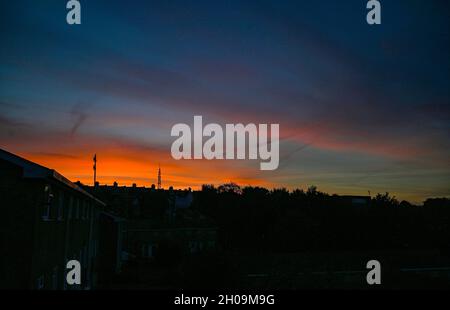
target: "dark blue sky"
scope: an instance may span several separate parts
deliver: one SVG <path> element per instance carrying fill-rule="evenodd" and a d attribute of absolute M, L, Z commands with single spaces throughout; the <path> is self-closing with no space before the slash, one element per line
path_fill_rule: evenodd
<path fill-rule="evenodd" d="M 0 146 L 55 168 L 72 179 L 90 180 L 90 153 L 103 153 L 103 181 L 154 183 L 153 171 L 159 161 L 164 166 L 166 182 L 180 187 L 229 180 L 270 186 L 305 187 L 314 183 L 321 189 L 339 193 L 360 193 L 390 191 L 402 198 L 418 201 L 429 196 L 450 195 L 450 74 L 449 1 L 382 1 L 382 25 L 369 27 L 366 22 L 366 0 L 325 1 L 82 1 L 82 25 L 70 26 L 66 24 L 66 1 L 30 1 L 16 0 L 1 3 L 0 94 Z M 207 122 L 230 123 L 244 122 L 279 123 L 282 138 L 280 170 L 268 173 L 260 171 L 256 162 L 176 162 L 170 159 L 170 129 L 176 122 L 192 123 L 193 115 L 203 115 Z"/>

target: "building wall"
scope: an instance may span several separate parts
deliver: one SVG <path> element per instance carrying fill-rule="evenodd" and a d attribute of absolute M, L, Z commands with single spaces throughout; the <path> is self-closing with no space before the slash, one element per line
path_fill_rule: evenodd
<path fill-rule="evenodd" d="M 52 183 L 53 199 L 48 217 L 45 210 L 41 210 L 41 214 L 36 214 L 35 218 L 32 279 L 38 279 L 44 276 L 45 288 L 55 289 L 72 288 L 65 283 L 66 262 L 74 259 L 79 261 L 82 267 L 81 280 L 81 288 L 91 288 L 95 281 L 96 264 L 95 260 L 98 241 L 98 219 L 99 211 L 92 199 L 81 194 Z M 45 199 L 42 203 L 45 209 Z"/>
<path fill-rule="evenodd" d="M 0 280 L 2 288 L 61 289 L 85 289 L 93 287 L 96 281 L 96 256 L 98 240 L 98 219 L 101 206 L 97 201 L 57 180 L 37 179 L 25 179 L 21 177 L 21 169 L 16 166 L 0 161 L 1 172 L 0 177 L 0 193 L 1 205 L 5 215 L 5 224 L 2 230 L 2 253 L 7 253 L 2 260 L 1 269 L 5 276 Z M 74 258 L 81 263 L 82 270 L 80 286 L 73 287 L 66 284 L 66 263 Z"/>
<path fill-rule="evenodd" d="M 31 266 L 31 257 L 33 237 L 32 229 L 34 224 L 32 210 L 32 205 L 25 203 L 33 198 L 34 193 L 25 191 L 27 187 L 25 183 L 18 182 L 22 172 L 20 168 L 7 165 L 0 160 L 0 205 L 2 216 L 2 225 L 0 225 L 0 248 L 2 255 L 0 255 L 0 288 L 20 288 L 29 287 L 29 282 Z"/>
<path fill-rule="evenodd" d="M 121 271 L 122 238 L 123 220 L 119 218 L 103 212 L 100 216 L 99 245 L 99 253 L 98 257 L 99 267 L 98 269 L 99 273 L 99 284 L 104 286 L 117 274 Z"/>

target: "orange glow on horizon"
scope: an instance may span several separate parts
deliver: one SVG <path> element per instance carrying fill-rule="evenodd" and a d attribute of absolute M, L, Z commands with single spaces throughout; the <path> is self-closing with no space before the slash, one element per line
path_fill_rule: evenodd
<path fill-rule="evenodd" d="M 97 153 L 97 181 L 104 185 L 112 185 L 115 181 L 121 186 L 130 186 L 134 184 L 147 187 L 157 183 L 158 163 L 161 167 L 163 187 L 167 188 L 172 187 L 178 189 L 191 188 L 195 190 L 200 189 L 203 184 L 211 184 L 218 185 L 229 182 L 233 182 L 243 186 L 258 186 L 273 187 L 274 185 L 268 181 L 243 175 L 242 166 L 231 170 L 229 162 L 221 161 L 195 160 L 188 160 L 176 161 L 165 153 L 160 152 L 151 156 L 139 155 L 129 150 L 128 154 L 118 153 L 110 150 L 107 152 Z M 50 154 L 21 153 L 20 155 L 27 159 L 59 172 L 73 182 L 79 181 L 87 185 L 93 185 L 93 165 L 92 156 L 84 154 L 75 156 L 69 156 Z M 158 158 L 158 160 L 138 160 L 138 158 Z"/>

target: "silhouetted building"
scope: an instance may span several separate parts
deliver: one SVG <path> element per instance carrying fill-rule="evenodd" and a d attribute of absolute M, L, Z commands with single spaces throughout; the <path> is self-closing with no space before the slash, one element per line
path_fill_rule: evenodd
<path fill-rule="evenodd" d="M 121 272 L 122 268 L 123 238 L 123 234 L 125 219 L 105 212 L 100 213 L 99 239 L 100 241 L 99 246 L 98 263 L 99 281 L 101 286 L 106 287 L 113 277 Z"/>
<path fill-rule="evenodd" d="M 146 211 L 143 205 L 152 200 L 150 199 L 145 199 L 150 195 L 151 189 L 143 187 L 139 187 L 134 184 L 130 187 L 124 186 L 119 186 L 116 181 L 112 186 L 108 185 L 102 185 L 98 184 L 94 187 L 81 184 L 80 182 L 76 182 L 76 184 L 99 199 L 107 204 L 109 211 L 118 216 L 126 218 L 135 218 L 144 216 Z M 157 192 L 163 192 L 162 190 Z"/>
<path fill-rule="evenodd" d="M 86 186 L 80 184 L 85 189 L 100 198 L 117 214 L 127 219 L 123 224 L 124 253 L 130 258 L 149 258 L 153 257 L 162 243 L 176 244 L 183 251 L 188 254 L 216 247 L 217 239 L 217 226 L 212 220 L 191 207 L 194 198 L 192 190 L 175 190 L 171 188 L 167 190 L 151 188 L 139 187 L 134 184 L 130 187 L 114 185 Z"/>
<path fill-rule="evenodd" d="M 5 288 L 60 289 L 88 289 L 94 287 L 97 281 L 98 224 L 99 216 L 105 204 L 67 179 L 56 171 L 42 166 L 0 149 L 0 203 L 4 220 L 1 226 L 0 287 Z M 66 281 L 66 266 L 67 262 L 74 259 L 81 263 L 81 285 L 69 286 Z"/>
<path fill-rule="evenodd" d="M 194 212 L 187 212 L 190 214 L 179 215 L 176 220 L 169 221 L 162 219 L 156 219 L 152 220 L 148 219 L 135 219 L 127 221 L 125 233 L 125 242 L 124 246 L 127 252 L 134 257 L 143 258 L 153 258 L 164 243 L 176 245 L 182 253 L 188 254 L 192 254 L 206 250 L 210 250 L 216 248 L 217 244 L 217 227 L 211 220 L 201 215 Z M 185 209 L 183 213 L 186 213 Z"/>

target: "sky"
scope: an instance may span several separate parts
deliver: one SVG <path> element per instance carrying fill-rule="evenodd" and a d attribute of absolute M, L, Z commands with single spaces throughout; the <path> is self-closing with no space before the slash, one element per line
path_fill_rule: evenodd
<path fill-rule="evenodd" d="M 328 193 L 363 195 L 388 192 L 399 198 L 420 204 L 426 197 L 450 197 L 450 6 L 448 1 L 382 1 L 382 25 L 371 26 L 366 23 L 366 0 L 330 1 L 130 1 L 100 0 L 81 1 L 81 25 L 67 25 L 66 20 L 66 1 L 17 1 L 3 1 L 0 5 L 0 143 L 1 148 L 58 171 L 71 180 L 93 183 L 92 158 L 96 152 L 98 181 L 102 184 L 110 184 L 148 186 L 157 182 L 157 168 L 161 166 L 163 187 L 198 188 L 203 184 L 219 184 L 232 181 L 242 185 L 307 189 L 311 184 Z M 260 171 L 259 160 L 173 160 L 169 149 L 175 138 L 170 136 L 171 127 L 178 123 L 193 124 L 193 115 L 202 115 L 205 123 L 278 123 L 280 127 L 280 165 L 276 171 Z"/>

